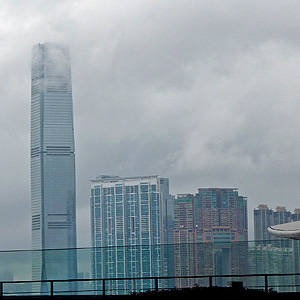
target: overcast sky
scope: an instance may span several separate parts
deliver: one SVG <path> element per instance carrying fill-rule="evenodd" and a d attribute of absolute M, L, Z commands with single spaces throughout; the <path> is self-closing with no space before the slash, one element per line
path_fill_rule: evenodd
<path fill-rule="evenodd" d="M 195 193 L 199 187 L 237 187 L 241 195 L 248 197 L 249 239 L 253 236 L 253 209 L 263 202 L 273 208 L 283 204 L 290 210 L 300 206 L 300 34 L 300 2 L 289 0 L 264 1 L 162 0 L 69 0 L 0 0 L 0 142 L 0 200 L 0 250 L 31 249 L 30 176 L 29 144 L 30 138 L 30 70 L 32 45 L 45 42 L 62 42 L 68 44 L 71 52 L 75 129 L 77 184 L 78 247 L 90 246 L 90 229 L 89 208 L 90 180 L 101 174 L 111 174 L 123 176 L 144 175 L 159 175 L 170 178 L 170 193 Z"/>

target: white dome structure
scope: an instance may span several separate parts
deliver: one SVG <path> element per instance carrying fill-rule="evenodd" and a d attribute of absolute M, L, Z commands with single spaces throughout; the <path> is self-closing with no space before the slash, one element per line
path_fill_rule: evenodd
<path fill-rule="evenodd" d="M 300 240 L 300 221 L 297 221 L 293 222 L 275 225 L 273 226 L 269 226 L 268 229 L 267 229 L 270 234 L 279 238 L 288 238 L 293 239 Z"/>

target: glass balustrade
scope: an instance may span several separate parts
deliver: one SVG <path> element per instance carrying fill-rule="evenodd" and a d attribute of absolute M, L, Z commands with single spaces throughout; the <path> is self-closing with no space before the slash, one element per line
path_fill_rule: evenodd
<path fill-rule="evenodd" d="M 300 258 L 299 241 L 283 240 L 273 240 L 271 241 L 257 241 L 228 243 L 222 242 L 213 244 L 209 243 L 160 245 L 152 246 L 147 245 L 124 247 L 90 248 L 39 250 L 0 251 L 0 292 L 4 295 L 24 295 L 77 294 L 88 295 L 101 294 L 126 294 L 137 293 L 154 289 L 165 289 L 182 288 L 198 286 L 228 286 L 235 282 L 242 282 L 244 287 L 259 289 L 272 289 L 279 292 L 295 292 L 300 290 Z M 77 277 L 73 278 L 60 271 L 60 267 L 69 257 L 74 257 L 74 252 L 77 257 Z M 33 278 L 33 266 L 42 268 L 42 278 Z M 38 266 L 32 262 L 42 256 L 47 258 L 44 264 Z M 51 273 L 51 277 L 46 275 Z"/>

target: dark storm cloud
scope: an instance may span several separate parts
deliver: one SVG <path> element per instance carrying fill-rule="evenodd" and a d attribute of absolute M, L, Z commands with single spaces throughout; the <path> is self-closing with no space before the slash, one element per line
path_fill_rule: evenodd
<path fill-rule="evenodd" d="M 299 107 L 300 84 L 299 18 L 300 6 L 299 1 L 116 1 L 15 1 L 1 1 L 0 8 L 0 73 L 1 107 L 0 127 L 1 149 L 1 212 L 0 249 L 31 248 L 30 217 L 30 183 L 29 144 L 30 122 L 30 62 L 32 45 L 41 42 L 61 42 L 69 45 L 71 54 L 74 106 L 77 178 L 78 226 L 78 246 L 89 246 L 89 180 L 99 174 L 136 175 L 158 174 L 170 178 L 171 193 L 195 193 L 198 187 L 209 186 L 238 187 L 241 195 L 248 196 L 249 217 L 251 228 L 252 210 L 261 202 L 271 206 L 284 205 L 289 209 L 299 206 L 299 179 L 300 157 L 298 152 L 300 131 Z"/>

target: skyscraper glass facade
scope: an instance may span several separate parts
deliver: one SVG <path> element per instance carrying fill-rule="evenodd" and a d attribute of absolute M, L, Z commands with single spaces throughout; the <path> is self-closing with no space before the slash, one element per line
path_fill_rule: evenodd
<path fill-rule="evenodd" d="M 76 223 L 75 190 L 75 160 L 74 137 L 72 91 L 69 49 L 64 45 L 48 43 L 34 45 L 32 52 L 31 99 L 31 190 L 32 216 L 32 249 L 76 248 Z M 37 251 L 36 256 L 33 261 L 33 280 L 41 280 L 55 278 L 75 278 L 77 273 L 76 266 L 76 254 L 73 249 L 58 257 L 53 257 L 42 251 Z"/>

